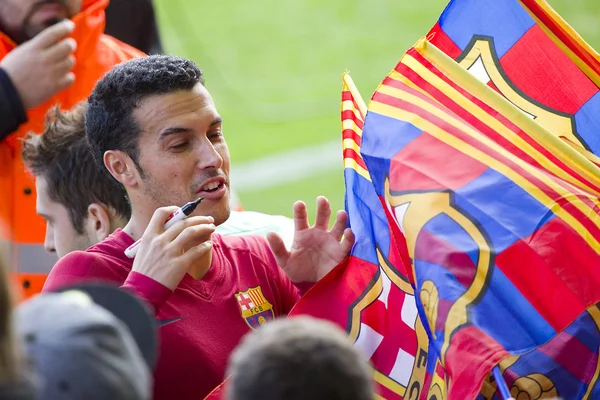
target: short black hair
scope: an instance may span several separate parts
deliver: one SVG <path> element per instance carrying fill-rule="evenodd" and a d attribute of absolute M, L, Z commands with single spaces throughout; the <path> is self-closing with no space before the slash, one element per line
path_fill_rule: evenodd
<path fill-rule="evenodd" d="M 373 372 L 367 361 L 352 344 L 345 333 L 331 322 L 303 316 L 269 322 L 244 337 L 240 345 L 234 351 L 231 356 L 227 373 L 230 377 L 225 391 L 228 400 L 370 400 L 374 398 Z"/>
<path fill-rule="evenodd" d="M 131 211 L 125 190 L 108 172 L 104 167 L 100 167 L 94 162 L 85 133 L 84 119 L 86 104 L 80 103 L 68 111 L 61 111 L 58 106 L 49 110 L 46 116 L 45 130 L 42 135 L 29 133 L 23 142 L 22 157 L 25 164 L 34 175 L 43 177 L 47 182 L 49 198 L 65 206 L 75 230 L 80 234 L 84 233 L 83 225 L 88 213 L 88 206 L 93 203 L 101 203 L 114 209 L 118 215 L 126 219 L 130 219 Z"/>
<path fill-rule="evenodd" d="M 133 116 L 133 112 L 143 99 L 152 95 L 165 94 L 183 90 L 192 90 L 198 83 L 205 84 L 202 72 L 194 62 L 177 56 L 153 55 L 127 61 L 117 65 L 99 80 L 88 99 L 89 106 L 85 118 L 85 126 L 88 139 L 96 162 L 104 168 L 103 155 L 108 150 L 121 150 L 130 156 L 142 175 L 143 171 L 139 164 L 138 139 L 140 128 Z"/>

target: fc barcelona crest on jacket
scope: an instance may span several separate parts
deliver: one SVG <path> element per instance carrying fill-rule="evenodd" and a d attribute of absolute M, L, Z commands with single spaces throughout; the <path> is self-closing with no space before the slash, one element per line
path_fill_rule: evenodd
<path fill-rule="evenodd" d="M 265 298 L 259 285 L 249 289 L 246 291 L 236 293 L 235 295 L 241 310 L 242 316 L 250 327 L 253 329 L 257 329 L 261 325 L 262 325 L 274 318 L 273 307 L 271 303 Z"/>

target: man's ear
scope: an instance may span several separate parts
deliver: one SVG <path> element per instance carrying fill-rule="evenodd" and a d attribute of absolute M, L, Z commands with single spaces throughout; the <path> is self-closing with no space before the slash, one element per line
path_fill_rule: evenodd
<path fill-rule="evenodd" d="M 97 203 L 93 203 L 88 206 L 88 213 L 86 223 L 86 230 L 90 239 L 94 240 L 95 244 L 102 241 L 112 233 L 110 215 L 107 209 L 104 205 Z"/>
<path fill-rule="evenodd" d="M 117 150 L 109 150 L 104 153 L 103 162 L 111 175 L 126 188 L 137 186 L 140 180 L 140 175 L 132 159 L 125 152 Z"/>

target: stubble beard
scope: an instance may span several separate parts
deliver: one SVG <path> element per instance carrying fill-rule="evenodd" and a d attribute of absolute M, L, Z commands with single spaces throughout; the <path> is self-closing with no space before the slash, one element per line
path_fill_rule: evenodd
<path fill-rule="evenodd" d="M 68 5 L 65 0 L 55 0 L 53 1 L 39 1 L 33 4 L 23 20 L 22 27 L 20 34 L 22 36 L 22 40 L 29 40 L 31 39 L 47 28 L 60 22 L 66 18 L 59 18 L 61 17 L 52 18 L 46 21 L 40 25 L 34 25 L 30 22 L 36 10 L 40 7 L 46 4 L 53 3 L 58 3 L 62 5 L 66 11 L 67 19 L 72 17 L 70 13 Z"/>
<path fill-rule="evenodd" d="M 148 173 L 141 174 L 144 185 L 144 196 L 151 199 L 156 208 L 170 206 L 175 206 L 182 207 L 185 203 L 197 199 L 195 194 L 200 187 L 200 183 L 195 183 L 191 185 L 184 197 L 178 192 L 166 192 L 163 185 L 159 182 L 152 178 Z M 229 179 L 226 180 L 227 193 L 218 201 L 221 203 L 220 207 L 215 207 L 207 212 L 197 211 L 194 215 L 209 215 L 213 217 L 215 225 L 219 225 L 225 222 L 229 217 L 231 212 L 230 203 L 230 198 Z M 216 172 L 214 173 L 210 172 L 200 182 L 215 176 L 220 175 Z M 202 210 L 202 205 L 200 205 L 198 210 Z"/>

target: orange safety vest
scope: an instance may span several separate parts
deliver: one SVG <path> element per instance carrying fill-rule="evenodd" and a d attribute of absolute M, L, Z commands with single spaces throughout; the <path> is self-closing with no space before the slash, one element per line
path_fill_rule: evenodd
<path fill-rule="evenodd" d="M 8 250 L 9 261 L 16 270 L 16 277 L 22 284 L 24 297 L 28 297 L 40 291 L 48 273 L 56 261 L 56 256 L 45 251 L 43 247 L 45 235 L 45 223 L 42 218 L 36 215 L 36 191 L 33 177 L 26 171 L 21 158 L 21 139 L 30 131 L 38 133 L 43 132 L 45 113 L 54 105 L 59 103 L 63 109 L 69 109 L 82 100 L 86 100 L 98 80 L 115 65 L 122 62 L 145 54 L 124 43 L 104 34 L 105 20 L 105 10 L 110 0 L 84 0 L 81 12 L 72 19 L 75 24 L 75 30 L 71 36 L 77 41 L 76 61 L 73 71 L 75 75 L 75 83 L 69 88 L 57 94 L 45 103 L 27 112 L 28 122 L 22 125 L 19 130 L 0 142 L 0 250 Z M 17 45 L 7 36 L 0 31 L 0 59 L 14 49 Z"/>

